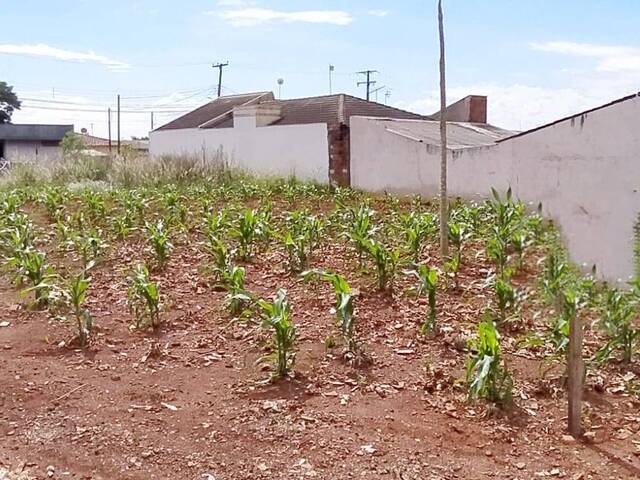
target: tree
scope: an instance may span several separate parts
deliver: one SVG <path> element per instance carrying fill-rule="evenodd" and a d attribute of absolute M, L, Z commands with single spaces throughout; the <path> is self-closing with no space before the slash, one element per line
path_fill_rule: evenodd
<path fill-rule="evenodd" d="M 17 95 L 13 92 L 13 87 L 2 81 L 0 81 L 0 124 L 6 123 L 10 123 L 11 117 L 14 111 L 20 109 L 21 103 L 18 99 Z"/>
<path fill-rule="evenodd" d="M 449 252 L 448 245 L 448 211 L 447 188 L 447 147 L 446 124 L 446 98 L 445 75 L 445 56 L 444 33 L 443 21 L 442 0 L 438 0 L 438 18 L 439 32 L 440 54 L 440 98 L 441 102 L 440 115 L 441 160 L 440 189 L 440 233 L 441 255 L 443 260 L 447 257 Z"/>

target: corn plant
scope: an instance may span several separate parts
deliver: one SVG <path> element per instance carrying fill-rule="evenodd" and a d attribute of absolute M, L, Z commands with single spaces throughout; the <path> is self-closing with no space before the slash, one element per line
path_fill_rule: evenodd
<path fill-rule="evenodd" d="M 354 329 L 354 294 L 344 276 L 335 273 L 318 270 L 309 270 L 300 275 L 305 279 L 318 278 L 322 280 L 330 282 L 333 286 L 336 297 L 336 303 L 335 310 L 341 333 L 345 343 L 348 352 L 354 355 L 358 352 L 358 346 Z"/>
<path fill-rule="evenodd" d="M 640 328 L 633 325 L 633 320 L 638 314 L 638 302 L 633 294 L 616 289 L 612 289 L 607 292 L 602 310 L 602 318 L 600 322 L 600 326 L 604 331 L 608 338 L 606 345 L 599 350 L 595 355 L 595 359 L 600 362 L 607 360 L 615 350 L 622 350 L 622 360 L 625 364 L 631 362 L 635 343 L 640 336 Z"/>
<path fill-rule="evenodd" d="M 303 270 L 307 266 L 308 258 L 319 245 L 323 229 L 322 223 L 317 217 L 310 215 L 306 212 L 292 212 L 288 218 L 289 230 L 283 236 L 284 245 L 288 256 L 288 262 L 290 270 L 294 272 L 298 272 Z"/>
<path fill-rule="evenodd" d="M 478 325 L 478 337 L 468 345 L 471 351 L 466 363 L 466 374 L 470 400 L 481 398 L 507 406 L 511 401 L 512 397 L 513 381 L 511 375 L 504 362 L 501 355 L 500 337 L 491 314 L 486 312 L 483 319 Z"/>
<path fill-rule="evenodd" d="M 496 265 L 497 271 L 499 276 L 505 276 L 508 259 L 508 248 L 509 246 L 507 234 L 504 230 L 497 226 L 494 226 L 490 237 L 487 243 L 487 254 L 490 260 L 492 260 Z"/>
<path fill-rule="evenodd" d="M 163 269 L 167 262 L 173 246 L 169 238 L 169 231 L 166 227 L 164 221 L 161 219 L 154 223 L 146 222 L 145 229 L 150 249 L 154 256 L 158 268 Z"/>
<path fill-rule="evenodd" d="M 229 229 L 229 234 L 239 242 L 239 257 L 243 260 L 248 260 L 252 255 L 255 242 L 259 240 L 265 240 L 269 238 L 270 232 L 269 220 L 270 218 L 270 212 L 260 212 L 257 210 L 246 209 L 241 215 L 237 226 Z"/>
<path fill-rule="evenodd" d="M 35 305 L 39 308 L 46 306 L 49 301 L 49 294 L 54 285 L 54 280 L 58 278 L 53 269 L 46 261 L 46 254 L 33 248 L 29 247 L 9 260 L 9 265 L 13 266 L 16 270 L 16 274 L 15 278 L 21 283 L 27 281 L 29 286 L 22 291 L 23 294 L 27 294 L 33 290 L 34 296 Z"/>
<path fill-rule="evenodd" d="M 371 256 L 376 267 L 377 275 L 377 285 L 379 290 L 393 292 L 393 284 L 395 277 L 400 256 L 399 251 L 390 249 L 381 243 L 373 239 L 369 239 L 365 243 L 366 252 Z"/>
<path fill-rule="evenodd" d="M 375 212 L 364 203 L 356 210 L 348 209 L 351 218 L 348 228 L 344 235 L 354 244 L 360 266 L 362 266 L 364 254 L 368 251 L 368 243 L 375 232 L 380 227 L 374 226 L 373 220 Z"/>
<path fill-rule="evenodd" d="M 221 272 L 221 285 L 228 291 L 225 301 L 225 306 L 232 315 L 237 315 L 243 312 L 247 307 L 249 303 L 253 300 L 253 296 L 249 292 L 245 290 L 245 268 L 231 265 L 228 269 Z"/>
<path fill-rule="evenodd" d="M 106 207 L 103 196 L 98 192 L 91 190 L 86 190 L 82 196 L 82 200 L 89 217 L 93 222 L 98 221 L 104 218 L 106 214 Z"/>
<path fill-rule="evenodd" d="M 137 265 L 128 278 L 129 289 L 127 290 L 129 310 L 134 319 L 134 327 L 138 329 L 144 326 L 150 325 L 154 330 L 158 328 L 160 324 L 160 293 L 158 284 L 151 279 L 148 268 L 143 265 Z"/>
<path fill-rule="evenodd" d="M 218 239 L 223 237 L 229 227 L 229 212 L 227 209 L 223 209 L 215 213 L 211 212 L 205 213 L 205 233 L 208 238 L 213 238 Z"/>
<path fill-rule="evenodd" d="M 419 295 L 427 295 L 429 306 L 429 314 L 423 321 L 420 326 L 420 333 L 434 332 L 437 328 L 436 315 L 437 315 L 436 306 L 436 295 L 438 276 L 438 270 L 429 268 L 427 265 L 420 264 L 416 269 L 409 272 L 411 274 L 416 276 L 419 282 L 416 290 Z"/>
<path fill-rule="evenodd" d="M 429 213 L 423 214 L 419 214 L 413 212 L 401 216 L 402 227 L 404 232 L 406 247 L 409 253 L 411 261 L 415 263 L 419 263 L 421 249 L 422 245 L 426 238 L 434 234 L 437 230 L 437 221 L 435 216 Z"/>
<path fill-rule="evenodd" d="M 570 286 L 558 294 L 558 302 L 560 309 L 552 323 L 551 340 L 555 348 L 557 353 L 565 352 L 569 342 L 570 324 L 572 319 L 575 318 L 583 304 L 583 299 L 580 292 L 574 286 Z"/>
<path fill-rule="evenodd" d="M 71 239 L 71 242 L 76 250 L 80 255 L 84 269 L 86 269 L 90 262 L 94 262 L 100 258 L 108 247 L 107 243 L 102 240 L 102 231 L 93 228 L 86 232 L 78 235 Z"/>
<path fill-rule="evenodd" d="M 288 375 L 293 368 L 295 361 L 294 343 L 296 334 L 295 327 L 290 319 L 291 313 L 291 307 L 287 299 L 286 290 L 280 289 L 279 290 L 271 303 L 261 299 L 257 302 L 263 313 L 263 327 L 273 329 L 275 350 L 268 358 L 275 358 L 276 370 L 274 373 L 274 378 L 282 378 Z"/>
<path fill-rule="evenodd" d="M 505 321 L 507 317 L 508 312 L 516 307 L 517 301 L 517 291 L 508 279 L 498 277 L 495 279 L 494 286 L 499 318 L 500 321 Z"/>
<path fill-rule="evenodd" d="M 83 307 L 86 297 L 87 291 L 89 287 L 89 279 L 86 278 L 84 272 L 71 279 L 68 294 L 76 321 L 78 330 L 78 341 L 80 346 L 84 347 L 88 344 L 90 335 L 93 325 L 92 317 L 89 311 Z"/>
<path fill-rule="evenodd" d="M 133 213 L 130 211 L 125 211 L 123 214 L 118 216 L 113 219 L 113 231 L 116 237 L 120 240 L 124 240 L 130 235 L 134 228 L 134 222 Z"/>
<path fill-rule="evenodd" d="M 234 252 L 227 247 L 223 241 L 216 237 L 209 236 L 204 244 L 204 248 L 211 260 L 212 265 L 211 268 L 215 277 L 219 281 L 221 281 L 223 272 L 228 272 L 232 268 Z"/>
<path fill-rule="evenodd" d="M 557 249 L 552 249 L 547 255 L 544 261 L 543 279 L 542 281 L 543 289 L 547 297 L 556 303 L 556 306 L 561 308 L 561 295 L 570 277 L 570 270 L 568 264 Z"/>
<path fill-rule="evenodd" d="M 53 220 L 57 220 L 61 218 L 65 208 L 65 203 L 68 199 L 65 191 L 56 187 L 47 187 L 40 195 L 39 200 L 46 208 L 48 216 Z"/>
<path fill-rule="evenodd" d="M 451 244 L 455 249 L 455 254 L 445 262 L 445 270 L 450 273 L 454 280 L 454 285 L 457 290 L 458 287 L 458 274 L 462 259 L 462 252 L 463 246 L 469 237 L 469 233 L 465 224 L 461 223 L 456 223 L 451 221 L 447 224 L 449 240 Z"/>

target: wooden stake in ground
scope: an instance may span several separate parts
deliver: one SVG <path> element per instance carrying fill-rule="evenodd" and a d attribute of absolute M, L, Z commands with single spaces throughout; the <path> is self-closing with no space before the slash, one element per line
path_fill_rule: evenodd
<path fill-rule="evenodd" d="M 438 7 L 439 40 L 440 46 L 440 98 L 441 102 L 440 115 L 441 163 L 440 188 L 440 238 L 441 254 L 443 261 L 448 257 L 448 211 L 447 188 L 447 147 L 446 124 L 446 96 L 445 73 L 445 56 L 444 33 L 443 21 L 442 0 L 438 0 Z"/>
<path fill-rule="evenodd" d="M 581 410 L 583 383 L 584 367 L 582 355 L 583 334 L 582 323 L 578 315 L 573 315 L 570 320 L 569 329 L 569 341 L 567 362 L 568 378 L 568 426 L 570 434 L 575 438 L 579 438 L 582 434 L 581 421 Z"/>

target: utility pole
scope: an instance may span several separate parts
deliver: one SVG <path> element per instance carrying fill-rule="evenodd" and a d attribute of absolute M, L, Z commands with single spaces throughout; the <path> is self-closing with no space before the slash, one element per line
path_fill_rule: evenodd
<path fill-rule="evenodd" d="M 219 79 L 217 92 L 217 96 L 220 97 L 221 95 L 222 80 L 223 68 L 229 65 L 228 61 L 224 63 L 218 63 L 212 64 L 212 68 L 218 68 L 219 70 Z"/>
<path fill-rule="evenodd" d="M 120 94 L 118 94 L 117 97 L 117 154 L 120 155 L 121 148 L 120 127 Z"/>
<path fill-rule="evenodd" d="M 371 75 L 379 72 L 376 70 L 367 70 L 363 71 L 357 72 L 359 74 L 366 75 L 366 81 L 360 82 L 357 83 L 358 86 L 362 85 L 366 85 L 367 92 L 366 95 L 366 100 L 368 101 L 370 100 L 371 86 L 376 84 L 376 81 L 371 80 Z"/>
<path fill-rule="evenodd" d="M 389 97 L 391 96 L 391 90 L 389 89 L 387 89 L 385 93 L 385 105 L 387 105 Z"/>
<path fill-rule="evenodd" d="M 150 117 L 150 121 L 151 131 L 153 131 L 154 127 L 154 114 L 155 113 L 151 112 Z"/>
<path fill-rule="evenodd" d="M 332 74 L 335 69 L 335 66 L 330 64 L 329 67 L 329 93 L 331 96 L 332 92 Z"/>
<path fill-rule="evenodd" d="M 110 157 L 112 153 L 112 146 L 111 127 L 111 108 L 108 108 L 108 149 Z"/>

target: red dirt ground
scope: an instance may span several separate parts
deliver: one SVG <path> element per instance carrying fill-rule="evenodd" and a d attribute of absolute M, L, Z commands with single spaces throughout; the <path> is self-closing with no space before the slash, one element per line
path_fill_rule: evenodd
<path fill-rule="evenodd" d="M 526 332 L 519 326 L 506 333 L 502 344 L 515 379 L 514 408 L 506 414 L 482 403 L 468 404 L 464 382 L 465 340 L 474 333 L 479 314 L 492 295 L 481 286 L 488 264 L 478 249 L 470 249 L 462 271 L 460 292 L 440 290 L 438 298 L 441 333 L 433 337 L 417 337 L 417 326 L 428 309 L 425 302 L 404 292 L 414 281 L 400 274 L 393 299 L 375 291 L 371 276 L 355 273 L 356 262 L 344 242 L 323 246 L 313 257 L 312 265 L 342 272 L 361 292 L 356 301 L 356 329 L 373 364 L 357 369 L 342 362 L 339 348 L 326 350 L 325 337 L 336 334 L 332 292 L 328 284 L 301 281 L 283 270 L 284 252 L 276 246 L 247 266 L 247 289 L 267 297 L 286 287 L 293 308 L 298 350 L 294 379 L 268 383 L 269 373 L 258 363 L 270 335 L 254 323 L 235 322 L 220 308 L 224 293 L 210 290 L 200 269 L 206 258 L 195 243 L 178 245 L 165 272 L 157 275 L 166 306 L 160 332 L 130 332 L 124 279 L 129 268 L 141 258 L 142 244 L 132 241 L 112 246 L 106 259 L 94 269 L 87 305 L 97 325 L 90 348 L 84 351 L 67 347 L 73 328 L 45 313 L 26 310 L 14 287 L 5 280 L 0 289 L 0 320 L 10 324 L 0 328 L 0 468 L 32 478 L 87 479 L 368 479 L 533 479 L 537 478 L 624 479 L 640 475 L 640 401 L 625 391 L 622 377 L 631 380 L 635 374 L 613 366 L 588 379 L 584 412 L 587 439 L 578 443 L 566 436 L 566 396 L 556 381 L 541 376 L 542 350 L 515 348 L 516 339 Z M 532 308 L 523 314 L 522 325 L 543 327 L 544 315 L 534 317 Z M 536 262 L 532 259 L 522 280 L 531 285 Z M 558 363 L 552 369 L 556 377 L 563 369 Z"/>

